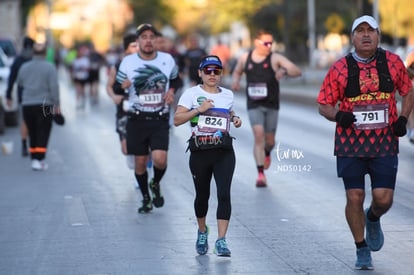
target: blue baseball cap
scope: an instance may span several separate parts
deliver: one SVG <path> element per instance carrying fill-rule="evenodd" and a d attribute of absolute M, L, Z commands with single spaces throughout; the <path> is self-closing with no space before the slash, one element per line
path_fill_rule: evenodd
<path fill-rule="evenodd" d="M 201 61 L 199 67 L 200 70 L 209 65 L 213 65 L 217 66 L 222 69 L 223 67 L 221 61 L 218 56 L 214 55 L 207 55 L 209 56 L 205 56 Z"/>

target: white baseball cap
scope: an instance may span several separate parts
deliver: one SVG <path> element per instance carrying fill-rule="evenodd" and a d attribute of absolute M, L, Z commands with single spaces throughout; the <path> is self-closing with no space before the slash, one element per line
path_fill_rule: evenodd
<path fill-rule="evenodd" d="M 354 32 L 355 29 L 362 23 L 367 23 L 374 29 L 378 29 L 379 31 L 379 27 L 377 22 L 372 16 L 364 15 L 354 20 L 352 27 L 352 31 L 350 32 Z"/>

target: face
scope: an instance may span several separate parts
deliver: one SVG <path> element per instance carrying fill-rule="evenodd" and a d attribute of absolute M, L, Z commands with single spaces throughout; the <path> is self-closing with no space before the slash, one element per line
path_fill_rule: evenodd
<path fill-rule="evenodd" d="M 146 30 L 140 34 L 137 40 L 139 48 L 139 52 L 145 55 L 151 55 L 155 52 L 156 48 L 155 49 L 156 43 L 156 35 L 150 30 Z"/>
<path fill-rule="evenodd" d="M 138 47 L 137 42 L 131 42 L 128 46 L 126 50 L 127 55 L 128 54 L 137 53 L 138 51 Z"/>
<path fill-rule="evenodd" d="M 160 36 L 159 35 L 156 39 L 156 49 L 160 51 L 165 51 L 165 41 L 164 37 Z"/>
<path fill-rule="evenodd" d="M 256 50 L 260 52 L 260 53 L 267 54 L 271 52 L 273 42 L 273 38 L 272 35 L 268 34 L 264 34 L 255 39 L 255 46 Z"/>
<path fill-rule="evenodd" d="M 367 58 L 371 57 L 375 52 L 378 46 L 379 40 L 379 33 L 377 29 L 373 29 L 369 24 L 364 22 L 357 26 L 351 36 L 352 42 L 355 48 L 355 51 L 360 57 Z"/>
<path fill-rule="evenodd" d="M 221 72 L 222 74 L 222 69 L 216 66 L 212 65 L 208 65 L 199 71 L 199 75 L 202 79 L 203 83 L 209 86 L 216 86 L 220 80 Z"/>

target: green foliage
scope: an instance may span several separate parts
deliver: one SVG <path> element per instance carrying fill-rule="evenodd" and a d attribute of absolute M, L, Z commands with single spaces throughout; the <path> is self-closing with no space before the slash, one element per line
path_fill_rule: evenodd
<path fill-rule="evenodd" d="M 134 14 L 134 25 L 137 26 L 142 23 L 151 23 L 155 25 L 160 25 L 169 24 L 173 19 L 174 13 L 172 9 L 166 3 L 166 1 L 160 0 L 142 0 L 138 1 L 134 0 L 127 0 L 127 1 L 133 10 Z M 179 1 L 173 1 L 175 3 Z"/>

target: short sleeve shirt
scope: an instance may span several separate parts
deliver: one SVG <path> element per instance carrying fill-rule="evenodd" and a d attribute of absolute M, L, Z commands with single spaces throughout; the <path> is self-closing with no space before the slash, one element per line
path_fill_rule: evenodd
<path fill-rule="evenodd" d="M 191 120 L 191 129 L 192 135 L 211 135 L 218 131 L 225 133 L 229 133 L 230 119 L 230 113 L 233 107 L 233 102 L 234 96 L 231 90 L 221 87 L 219 93 L 209 93 L 203 90 L 199 84 L 184 91 L 178 102 L 178 106 L 182 106 L 190 110 L 194 109 L 200 106 L 204 100 L 211 99 L 214 103 L 214 107 L 203 113 L 198 115 Z"/>
<path fill-rule="evenodd" d="M 338 156 L 357 157 L 374 157 L 392 155 L 398 154 L 398 137 L 394 135 L 391 125 L 397 120 L 398 116 L 395 94 L 397 90 L 401 96 L 407 95 L 411 88 L 411 82 L 404 64 L 398 55 L 386 51 L 386 57 L 389 71 L 394 85 L 394 89 L 391 93 L 385 92 L 379 90 L 379 78 L 376 66 L 376 59 L 367 64 L 357 62 L 360 70 L 359 81 L 361 91 L 360 95 L 353 97 L 345 97 L 344 92 L 348 82 L 348 71 L 346 58 L 344 57 L 335 62 L 328 72 L 321 87 L 317 102 L 324 105 L 329 104 L 333 106 L 339 103 L 339 111 L 354 112 L 362 108 L 372 108 L 367 106 L 373 106 L 384 109 L 386 124 L 384 127 L 373 129 L 357 129 L 355 122 L 350 128 L 344 129 L 338 124 L 336 125 L 334 154 Z"/>
<path fill-rule="evenodd" d="M 140 58 L 139 54 L 132 54 L 123 58 L 116 76 L 116 81 L 120 83 L 127 79 L 131 81 L 131 86 L 125 91 L 128 95 L 130 107 L 133 111 L 148 112 L 157 112 L 168 113 L 169 109 L 164 100 L 164 96 L 169 88 L 169 80 L 174 79 L 178 77 L 178 68 L 173 57 L 170 54 L 162 52 L 158 52 L 155 58 L 151 60 L 145 60 Z"/>

